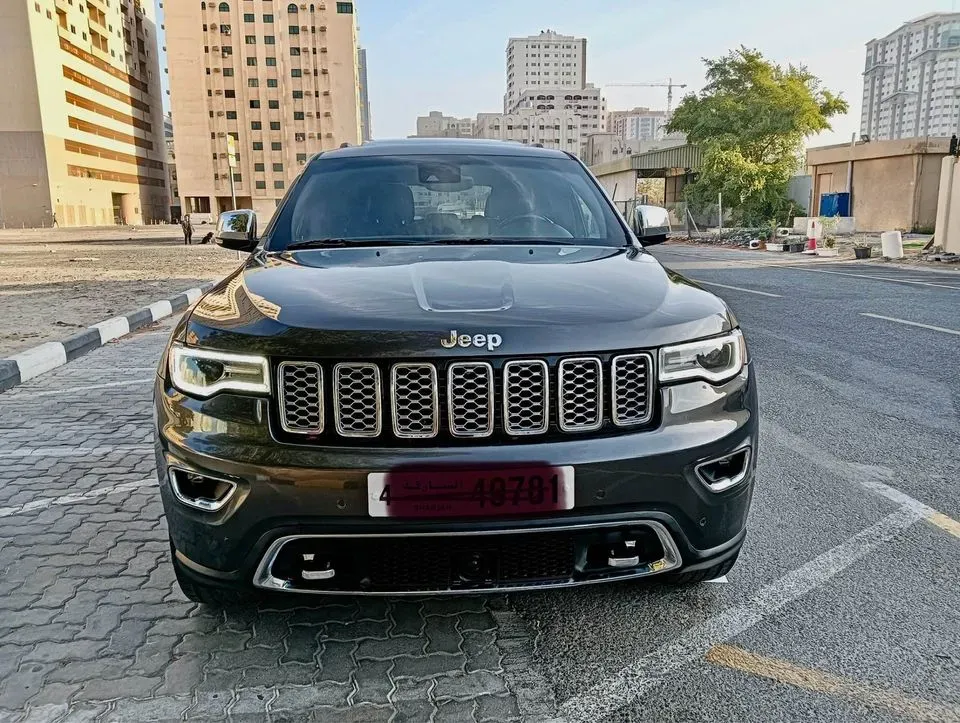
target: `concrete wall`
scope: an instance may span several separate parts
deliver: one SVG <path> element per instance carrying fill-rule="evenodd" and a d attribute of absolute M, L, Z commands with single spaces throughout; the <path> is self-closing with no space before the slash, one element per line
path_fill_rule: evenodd
<path fill-rule="evenodd" d="M 935 228 L 935 236 L 937 244 L 943 247 L 946 252 L 960 253 L 960 165 L 955 157 L 948 157 L 942 159 L 940 173 L 940 178 L 938 198 L 938 205 Z"/>

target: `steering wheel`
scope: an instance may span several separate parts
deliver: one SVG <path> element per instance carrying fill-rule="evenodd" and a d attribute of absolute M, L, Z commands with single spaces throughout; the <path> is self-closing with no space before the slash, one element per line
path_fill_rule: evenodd
<path fill-rule="evenodd" d="M 548 224 L 558 231 L 556 236 L 562 238 L 572 238 L 572 234 L 566 229 L 549 218 L 539 214 L 531 213 L 520 214 L 503 221 L 498 224 L 498 231 L 502 233 L 509 230 L 509 228 L 518 222 L 526 220 L 531 220 L 535 222 L 542 222 Z"/>

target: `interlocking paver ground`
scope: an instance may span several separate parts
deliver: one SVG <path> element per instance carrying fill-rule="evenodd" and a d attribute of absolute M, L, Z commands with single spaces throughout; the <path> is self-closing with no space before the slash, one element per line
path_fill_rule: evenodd
<path fill-rule="evenodd" d="M 0 720 L 262 720 L 269 714 L 276 720 L 428 720 L 512 720 L 522 715 L 519 692 L 512 683 L 497 642 L 496 599 L 414 600 L 296 600 L 264 603 L 260 608 L 217 611 L 190 603 L 181 595 L 168 560 L 167 531 L 154 481 L 150 397 L 154 366 L 170 323 L 111 345 L 0 396 Z M 120 486 L 123 491 L 86 498 L 75 497 Z M 545 683 L 538 696 L 551 696 Z"/>

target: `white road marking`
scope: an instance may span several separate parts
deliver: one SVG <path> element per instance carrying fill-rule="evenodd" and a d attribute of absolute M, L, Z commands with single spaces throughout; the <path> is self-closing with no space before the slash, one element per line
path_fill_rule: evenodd
<path fill-rule="evenodd" d="M 860 313 L 861 316 L 869 317 L 921 328 L 954 335 L 960 336 L 960 330 L 956 330 L 897 318 L 871 313 Z"/>
<path fill-rule="evenodd" d="M 931 282 L 919 281 L 912 281 L 905 279 L 897 279 L 890 277 L 884 277 L 875 275 L 863 274 L 859 274 L 847 272 L 833 271 L 822 269 L 800 268 L 794 268 L 793 270 L 804 272 L 821 273 L 876 280 L 913 285 L 919 285 L 956 290 L 960 290 L 960 285 L 955 285 L 939 284 Z"/>
<path fill-rule="evenodd" d="M 101 456 L 119 454 L 144 453 L 153 451 L 153 447 L 149 445 L 122 445 L 115 445 L 91 447 L 75 446 L 57 446 L 13 449 L 7 450 L 0 449 L 0 458 L 62 457 Z"/>
<path fill-rule="evenodd" d="M 153 381 L 153 377 L 145 378 L 93 385 L 75 387 L 67 389 L 61 389 L 32 392 L 22 392 L 11 397 L 11 400 L 28 397 L 30 398 L 37 397 L 79 392 L 102 389 L 143 384 Z"/>
<path fill-rule="evenodd" d="M 27 512 L 46 509 L 52 506 L 73 504 L 109 495 L 132 491 L 158 484 L 155 478 L 142 480 L 124 483 L 115 486 L 95 489 L 85 493 L 67 495 L 54 498 L 40 498 L 18 506 L 0 508 L 0 518 L 8 517 Z"/>
<path fill-rule="evenodd" d="M 714 646 L 725 642 L 751 628 L 796 600 L 819 587 L 920 520 L 923 516 L 911 508 L 902 507 L 874 524 L 761 589 L 745 603 L 729 608 L 718 615 L 690 628 L 686 632 L 582 693 L 566 701 L 560 708 L 560 716 L 570 721 L 596 721 L 635 701 L 686 665 L 702 658 Z"/>
<path fill-rule="evenodd" d="M 697 279 L 692 279 L 695 283 L 711 286 L 740 291 L 757 295 L 775 298 L 782 298 L 781 295 L 734 286 L 717 283 L 713 282 L 709 282 Z"/>

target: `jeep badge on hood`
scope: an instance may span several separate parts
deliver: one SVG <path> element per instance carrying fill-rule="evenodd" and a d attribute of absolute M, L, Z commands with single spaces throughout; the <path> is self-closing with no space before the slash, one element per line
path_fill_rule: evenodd
<path fill-rule="evenodd" d="M 457 330 L 451 330 L 450 334 L 448 338 L 441 339 L 441 345 L 445 348 L 461 347 L 466 348 L 472 347 L 485 348 L 489 351 L 493 351 L 499 347 L 502 343 L 502 337 L 498 334 L 458 334 Z"/>

